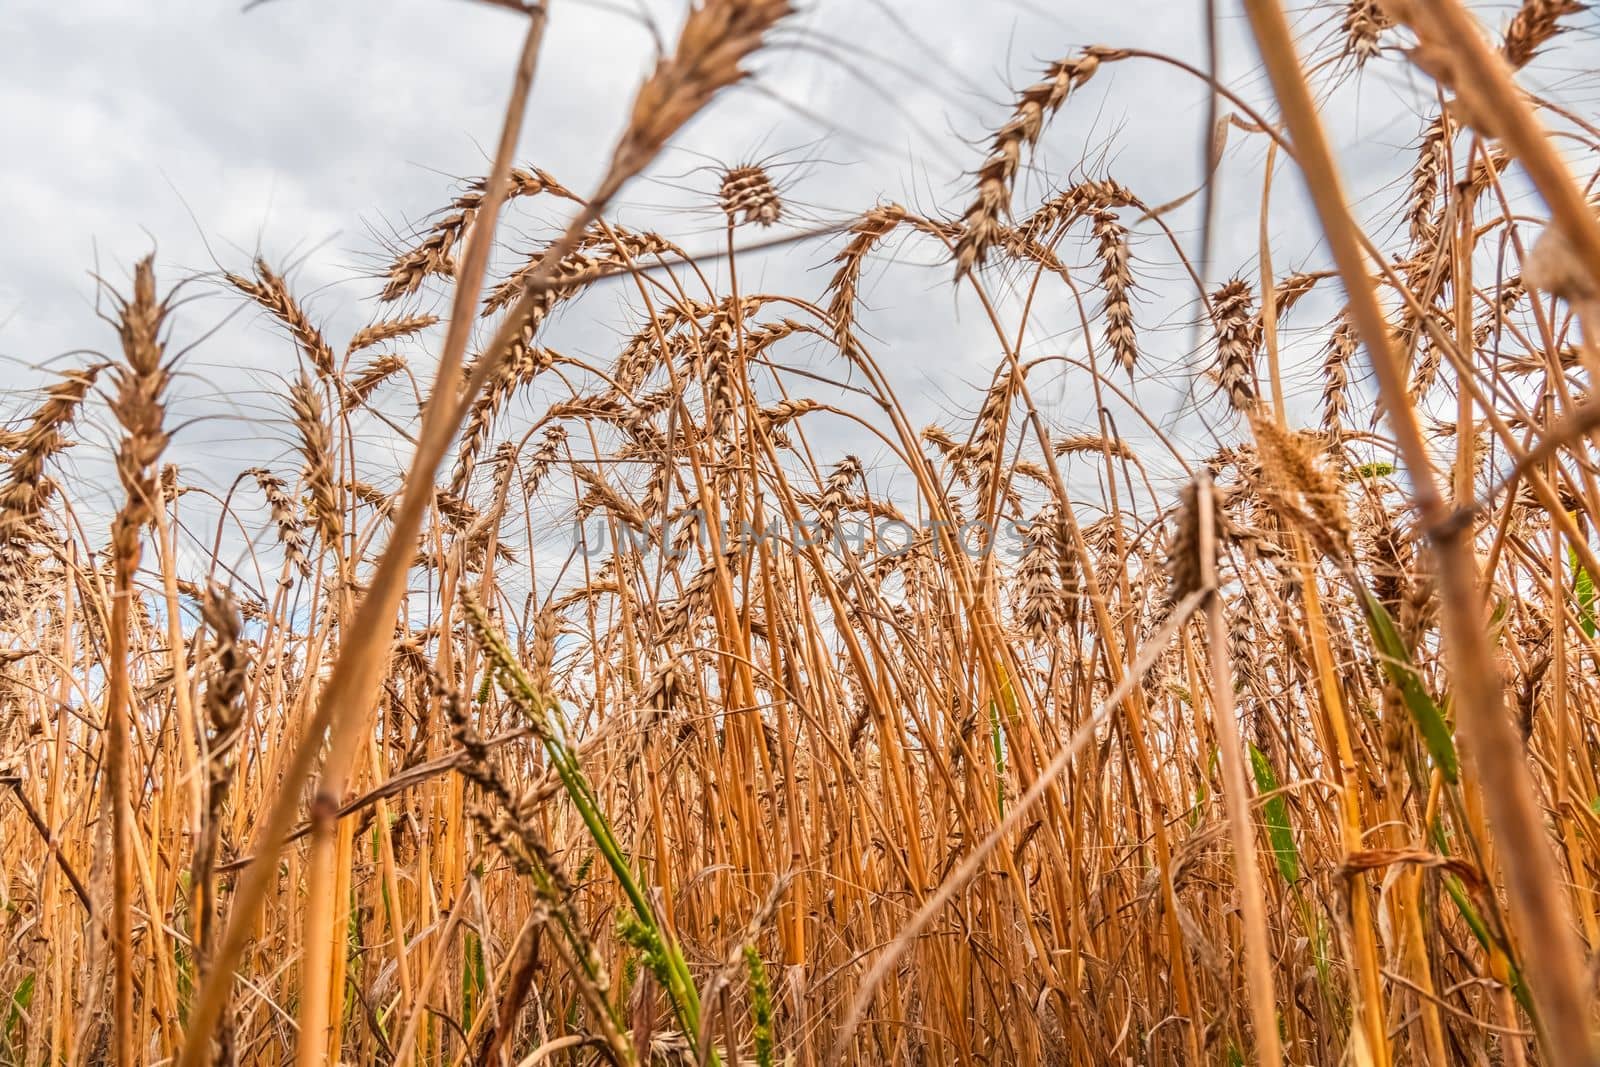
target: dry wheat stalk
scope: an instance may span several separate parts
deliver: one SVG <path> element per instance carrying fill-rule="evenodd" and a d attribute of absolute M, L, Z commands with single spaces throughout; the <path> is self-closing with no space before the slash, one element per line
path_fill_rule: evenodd
<path fill-rule="evenodd" d="M 1576 0 L 1524 0 L 1505 30 L 1501 51 L 1513 68 L 1521 68 L 1533 60 L 1545 44 L 1567 29 L 1559 23 L 1566 16 L 1582 14 L 1587 10 L 1587 5 Z"/>
<path fill-rule="evenodd" d="M 851 238 L 834 258 L 839 265 L 828 287 L 832 295 L 828 305 L 828 312 L 839 338 L 848 338 L 854 318 L 860 277 L 867 255 L 907 218 L 905 208 L 893 203 L 877 206 L 860 218 L 850 229 Z"/>
<path fill-rule="evenodd" d="M 1134 207 L 1146 211 L 1146 206 L 1131 190 L 1110 178 L 1088 180 L 1070 187 L 1046 199 L 1020 227 L 1022 234 L 1035 241 L 1046 242 L 1054 235 L 1080 218 L 1119 208 Z"/>
<path fill-rule="evenodd" d="M 453 252 L 477 217 L 488 187 L 488 178 L 473 180 L 469 191 L 453 200 L 451 212 L 433 224 L 419 244 L 396 257 L 387 269 L 385 285 L 380 296 L 381 301 L 390 302 L 415 293 L 429 276 L 453 276 L 456 268 Z M 572 193 L 539 168 L 512 168 L 508 176 L 507 199 L 536 196 L 547 193 L 570 200 L 577 199 Z"/>
<path fill-rule="evenodd" d="M 1130 266 L 1126 230 L 1110 211 L 1100 211 L 1094 215 L 1094 234 L 1098 243 L 1098 254 L 1101 264 L 1100 280 L 1106 294 L 1103 314 L 1107 341 L 1117 362 L 1132 377 L 1138 357 L 1130 294 L 1133 282 Z"/>
<path fill-rule="evenodd" d="M 1381 39 L 1383 32 L 1393 27 L 1393 22 L 1385 11 L 1380 0 L 1348 0 L 1340 29 L 1344 37 L 1343 54 L 1354 57 L 1355 65 L 1359 68 L 1381 53 Z"/>
<path fill-rule="evenodd" d="M 1320 281 L 1330 276 L 1329 272 L 1296 272 L 1281 279 L 1275 283 L 1273 291 L 1274 304 L 1277 314 L 1280 318 L 1295 306 Z"/>
<path fill-rule="evenodd" d="M 125 498 L 111 525 L 111 560 L 114 570 L 114 597 L 110 628 L 105 760 L 107 769 L 102 811 L 111 827 L 112 909 L 110 925 L 114 961 L 114 1057 L 120 1067 L 131 1067 L 135 1063 L 133 814 L 129 653 L 133 580 L 141 559 L 143 530 L 154 520 L 159 494 L 155 466 L 169 439 L 164 427 L 164 394 L 171 375 L 164 363 L 164 329 L 170 301 L 157 298 L 152 256 L 136 263 L 131 296 L 114 298 L 124 363 L 114 368 L 116 391 L 110 405 L 123 433 L 115 464 Z"/>
<path fill-rule="evenodd" d="M 33 565 L 30 548 L 41 532 L 38 520 L 49 487 L 43 471 L 49 461 L 72 444 L 61 432 L 69 427 L 106 364 L 93 364 L 81 369 L 66 372 L 46 390 L 45 398 L 24 428 L 0 434 L 0 449 L 13 453 L 6 458 L 4 480 L 0 484 L 0 588 L 9 602 L 12 594 L 21 589 Z"/>
<path fill-rule="evenodd" d="M 1349 368 L 1355 354 L 1357 341 L 1353 325 L 1347 313 L 1342 313 L 1333 325 L 1323 359 L 1322 426 L 1336 440 L 1342 432 L 1348 403 Z"/>
<path fill-rule="evenodd" d="M 1053 443 L 1053 450 L 1057 456 L 1088 452 L 1100 453 L 1104 452 L 1121 459 L 1132 459 L 1132 452 L 1125 442 L 1090 434 L 1078 434 L 1056 437 Z"/>
<path fill-rule="evenodd" d="M 1317 543 L 1338 558 L 1349 554 L 1351 541 L 1351 528 L 1345 492 L 1313 450 L 1305 435 L 1289 433 L 1274 417 L 1259 412 L 1252 416 L 1251 425 L 1257 441 L 1267 499 L 1303 525 Z"/>
<path fill-rule="evenodd" d="M 1053 63 L 1038 82 L 1019 93 L 1011 119 L 994 134 L 989 155 L 979 171 L 977 193 L 962 219 L 962 231 L 956 249 L 957 276 L 965 275 L 984 262 L 989 247 L 999 240 L 1004 219 L 1010 215 L 1013 186 L 1024 150 L 1036 146 L 1048 119 L 1064 105 L 1070 93 L 1093 77 L 1102 61 L 1121 58 L 1120 52 L 1092 47 L 1078 56 Z"/>
<path fill-rule="evenodd" d="M 244 707 L 241 703 L 248 667 L 241 644 L 242 617 L 232 595 L 211 586 L 200 599 L 202 619 L 212 635 L 211 664 L 205 680 L 204 713 L 209 732 L 206 739 L 206 806 L 200 835 L 191 864 L 191 905 L 195 949 L 203 970 L 212 945 L 216 915 L 215 889 L 212 882 L 221 839 L 225 805 L 237 768 L 236 751 L 242 740 Z M 222 1032 L 226 1039 L 231 1031 L 225 1027 Z"/>
<path fill-rule="evenodd" d="M 1211 316 L 1216 332 L 1217 358 L 1217 379 L 1232 408 L 1239 411 L 1248 411 L 1255 405 L 1257 396 L 1255 372 L 1255 360 L 1261 342 L 1259 324 L 1255 314 L 1251 290 L 1242 278 L 1233 278 L 1213 294 L 1211 302 Z"/>
<path fill-rule="evenodd" d="M 341 404 L 341 411 L 349 411 L 366 404 L 378 387 L 395 375 L 407 369 L 407 362 L 397 354 L 385 353 L 374 357 L 348 380 Z"/>
<path fill-rule="evenodd" d="M 1058 584 L 1062 557 L 1059 548 L 1058 528 L 1059 519 L 1052 507 L 1041 510 L 1030 520 L 1024 534 L 1024 549 L 1018 568 L 1018 577 L 1021 587 L 1018 615 L 1024 630 L 1031 640 L 1042 642 L 1054 634 L 1063 616 L 1062 592 Z"/>
<path fill-rule="evenodd" d="M 766 34 L 793 10 L 787 0 L 704 0 L 690 11 L 673 53 L 662 58 L 635 97 L 628 125 L 614 152 L 607 186 L 617 185 L 640 171 L 684 123 L 704 108 L 718 91 L 739 81 L 746 75 L 740 64 L 760 47 Z"/>
<path fill-rule="evenodd" d="M 303 526 L 292 498 L 288 495 L 284 482 L 265 468 L 252 468 L 245 472 L 253 478 L 267 501 L 279 543 L 283 546 L 287 563 L 304 577 L 310 577 L 310 568 L 305 545 Z"/>
<path fill-rule="evenodd" d="M 1419 248 L 1430 248 L 1436 244 L 1439 234 L 1439 225 L 1435 215 L 1435 206 L 1445 165 L 1448 142 L 1453 132 L 1453 124 L 1447 115 L 1441 114 L 1434 117 L 1425 128 L 1419 143 L 1417 161 L 1412 169 L 1406 214 L 1412 243 Z"/>
<path fill-rule="evenodd" d="M 742 216 L 743 222 L 769 227 L 778 221 L 782 214 L 782 204 L 770 177 L 760 165 L 731 168 L 724 172 L 719 193 L 719 205 L 732 225 Z"/>
<path fill-rule="evenodd" d="M 430 314 L 404 316 L 373 322 L 354 333 L 346 349 L 346 357 L 385 342 L 409 337 L 427 330 L 439 322 L 438 317 Z"/>
<path fill-rule="evenodd" d="M 519 344 L 504 359 L 484 390 L 470 408 L 450 486 L 450 493 L 464 499 L 477 458 L 485 449 L 495 416 L 516 391 L 531 384 L 539 374 L 555 363 L 556 353 L 548 349 L 534 348 Z"/>
<path fill-rule="evenodd" d="M 331 380 L 335 374 L 334 354 L 321 332 L 311 321 L 289 290 L 285 279 L 274 272 L 264 259 L 258 258 L 254 264 L 255 276 L 253 280 L 228 272 L 224 276 L 228 283 L 262 307 L 287 328 L 321 378 Z"/>
<path fill-rule="evenodd" d="M 338 545 L 343 532 L 342 512 L 335 474 L 331 434 L 324 416 L 321 395 L 315 383 L 303 374 L 290 383 L 289 400 L 302 458 L 302 478 L 310 496 L 310 519 L 325 549 L 333 549 Z"/>

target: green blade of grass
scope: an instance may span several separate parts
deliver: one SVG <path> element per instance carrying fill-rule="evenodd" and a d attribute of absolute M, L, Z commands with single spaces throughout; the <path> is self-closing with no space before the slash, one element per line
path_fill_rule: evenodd
<path fill-rule="evenodd" d="M 1597 630 L 1595 608 L 1596 592 L 1594 578 L 1583 565 L 1574 549 L 1568 546 L 1568 555 L 1573 577 L 1574 596 L 1579 609 L 1579 624 L 1585 635 L 1592 639 L 1596 636 Z"/>
<path fill-rule="evenodd" d="M 1281 795 L 1272 795 L 1264 802 L 1263 811 L 1269 840 L 1277 867 L 1285 882 L 1292 885 L 1298 881 L 1300 874 L 1298 851 L 1290 824 L 1286 799 Z M 1254 743 L 1246 742 L 1257 788 L 1261 794 L 1274 794 L 1281 784 L 1268 758 Z"/>
<path fill-rule="evenodd" d="M 1428 692 L 1392 619 L 1380 601 L 1366 587 L 1360 590 L 1367 621 L 1384 671 L 1397 688 L 1434 762 L 1449 783 L 1456 784 L 1459 774 L 1459 762 L 1451 730 L 1439 706 Z"/>

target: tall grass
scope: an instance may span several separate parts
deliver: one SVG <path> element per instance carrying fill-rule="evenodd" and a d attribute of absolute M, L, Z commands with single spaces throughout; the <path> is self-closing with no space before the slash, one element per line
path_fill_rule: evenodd
<path fill-rule="evenodd" d="M 1184 63 L 1129 46 L 1072 51 L 1020 93 L 948 216 L 881 203 L 839 229 L 825 291 L 793 296 L 747 288 L 756 229 L 787 219 L 786 189 L 758 165 L 729 166 L 707 199 L 725 222 L 725 249 L 696 259 L 671 235 L 625 228 L 611 204 L 791 14 L 783 0 L 703 0 L 647 79 L 590 195 L 513 159 L 547 15 L 531 9 L 494 167 L 393 258 L 366 327 L 334 340 L 270 262 L 220 281 L 276 324 L 302 367 L 285 391 L 294 462 L 244 471 L 210 512 L 184 470 L 166 465 L 165 391 L 188 354 L 169 342 L 186 309 L 141 260 L 126 297 L 105 281 L 118 356 L 70 369 L 0 435 L 0 854 L 7 952 L 0 959 L 0 1063 L 759 1063 L 1594 1063 L 1600 812 L 1594 373 L 1600 237 L 1585 191 L 1597 173 L 1595 128 L 1517 79 L 1583 12 L 1580 3 L 1528 0 L 1493 34 L 1454 1 L 1314 4 L 1337 38 L 1296 37 L 1276 0 L 1244 5 L 1278 106 L 1266 113 L 1220 82 L 1235 139 L 1265 147 L 1259 256 L 1205 277 L 1167 216 L 1108 174 L 1079 175 L 1022 204 L 1028 154 L 1108 65 Z M 999 353 L 965 420 L 917 428 L 861 319 L 864 272 L 901 241 L 948 265 Z M 1439 90 L 1385 216 L 1353 212 L 1315 100 L 1336 79 L 1417 78 Z M 1172 434 L 1133 398 L 1172 336 L 1153 332 L 1137 260 L 1146 234 L 1183 268 L 1161 294 L 1202 340 L 1189 368 L 1212 439 Z M 115 424 L 119 495 L 107 530 L 61 458 L 102 391 Z M 1269 199 L 1302 181 L 1329 258 L 1276 274 Z M 520 264 L 493 254 L 502 207 L 537 196 L 571 214 Z M 548 348 L 545 324 L 568 305 L 621 335 L 603 359 Z M 1092 425 L 1063 427 L 1035 399 L 1060 380 L 1094 398 Z M 375 424 L 414 442 L 410 465 L 386 479 L 362 441 Z M 1044 304 L 1073 308 L 1084 331 L 1058 355 L 1033 335 Z M 840 453 L 839 439 L 870 442 L 875 460 Z M 1525 181 L 1555 221 L 1530 218 Z M 231 566 L 242 529 L 251 566 Z"/>

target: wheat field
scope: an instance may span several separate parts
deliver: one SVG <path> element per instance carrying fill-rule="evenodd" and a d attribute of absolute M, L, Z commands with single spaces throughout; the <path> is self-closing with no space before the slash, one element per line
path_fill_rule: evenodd
<path fill-rule="evenodd" d="M 1595 1064 L 1600 947 L 1600 643 L 1596 615 L 1600 337 L 1600 120 L 1531 88 L 1526 68 L 1593 32 L 1577 0 L 1466 8 L 1457 0 L 1243 1 L 1260 75 L 1248 92 L 1186 60 L 1114 42 L 1065 52 L 994 117 L 960 197 L 936 211 L 883 201 L 785 242 L 827 268 L 800 294 L 740 285 L 792 205 L 783 176 L 749 161 L 718 168 L 716 246 L 619 222 L 618 200 L 796 15 L 788 0 L 698 0 L 641 85 L 590 189 L 515 157 L 549 12 L 497 0 L 525 36 L 491 170 L 464 181 L 370 284 L 363 329 L 331 337 L 284 266 L 263 258 L 180 280 L 144 258 L 104 275 L 87 347 L 42 393 L 10 397 L 0 441 L 0 1064 L 410 1064 L 527 1067 L 537 1064 Z M 1174 67 L 1211 88 L 1214 151 L 1263 153 L 1249 259 L 1217 259 L 1209 226 L 1177 232 L 1167 220 L 1212 198 L 1150 204 L 1106 167 L 1039 168 L 1054 122 L 1108 68 Z M 169 459 L 171 382 L 206 344 L 173 341 L 202 289 L 261 319 L 300 366 L 277 401 L 293 459 L 207 488 Z M 887 366 L 864 291 L 880 259 L 910 251 L 931 265 L 926 301 L 960 306 L 989 336 L 981 384 L 952 418 L 917 426 L 904 367 Z M 1429 101 L 1380 196 L 1353 203 L 1319 101 L 1371 78 L 1413 81 Z M 111 508 L 72 475 L 67 453 L 93 424 L 110 438 Z M 598 318 L 617 341 L 603 359 L 549 347 L 545 325 L 561 314 Z M 1174 422 L 1137 399 L 1179 337 L 1187 413 Z M 1274 257 L 1273 201 L 1297 204 L 1318 240 L 1311 262 Z M 562 220 L 529 251 L 506 237 L 507 212 L 536 202 Z M 1062 387 L 1093 400 L 1088 421 L 1064 425 L 1047 399 Z M 1082 322 L 1070 345 L 1035 336 L 1046 305 Z M 368 446 L 378 425 L 404 443 L 397 460 Z"/>

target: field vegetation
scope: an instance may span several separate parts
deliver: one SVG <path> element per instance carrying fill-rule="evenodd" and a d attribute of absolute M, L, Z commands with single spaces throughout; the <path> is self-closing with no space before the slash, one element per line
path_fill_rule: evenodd
<path fill-rule="evenodd" d="M 720 250 L 623 225 L 612 207 L 793 15 L 788 0 L 700 0 L 647 78 L 592 190 L 514 158 L 547 14 L 507 3 L 526 37 L 492 171 L 463 183 L 376 280 L 366 327 L 337 338 L 309 312 L 286 267 L 263 260 L 179 282 L 145 259 L 106 274 L 89 355 L 13 406 L 0 441 L 0 1064 L 1054 1064 L 1593 1064 L 1600 921 L 1600 648 L 1596 617 L 1600 229 L 1588 198 L 1600 157 L 1593 116 L 1527 89 L 1524 68 L 1594 26 L 1575 0 L 1467 11 L 1455 0 L 1320 2 L 1288 19 L 1278 0 L 1242 4 L 1265 74 L 1250 93 L 1214 84 L 1215 152 L 1266 151 L 1259 246 L 1246 263 L 1214 262 L 1210 232 L 1168 227 L 1180 205 L 1149 203 L 1108 170 L 1041 174 L 1031 161 L 1077 93 L 1112 66 L 1180 63 L 1120 41 L 1065 52 L 998 113 L 963 194 L 941 214 L 883 202 L 791 249 L 832 265 L 801 295 L 746 289 L 741 270 L 788 211 L 786 182 L 758 164 L 719 172 Z M 280 399 L 293 462 L 249 469 L 214 493 L 167 460 L 169 386 L 191 356 L 198 291 L 219 291 L 272 326 L 301 364 Z M 916 426 L 862 295 L 878 257 L 908 247 L 933 263 L 992 337 L 967 416 Z M 1337 86 L 1373 76 L 1420 81 L 1433 98 L 1383 200 L 1352 209 L 1317 103 Z M 1181 425 L 1138 404 L 1157 301 L 1189 340 L 1190 408 Z M 114 437 L 115 506 L 103 515 L 66 472 L 67 448 L 91 422 Z M 1321 241 L 1315 263 L 1274 263 L 1272 198 L 1300 202 Z M 561 314 L 600 317 L 620 340 L 603 359 L 548 348 L 544 325 Z M 501 217 L 535 201 L 565 220 L 509 269 Z M 1089 424 L 1062 426 L 1044 397 L 1063 382 L 1094 401 Z M 1065 346 L 1034 333 L 1040 307 L 1069 308 L 1083 326 Z M 363 445 L 376 425 L 404 442 L 399 468 Z M 1145 249 L 1178 269 L 1142 279 Z M 869 463 L 837 444 L 870 441 Z"/>

